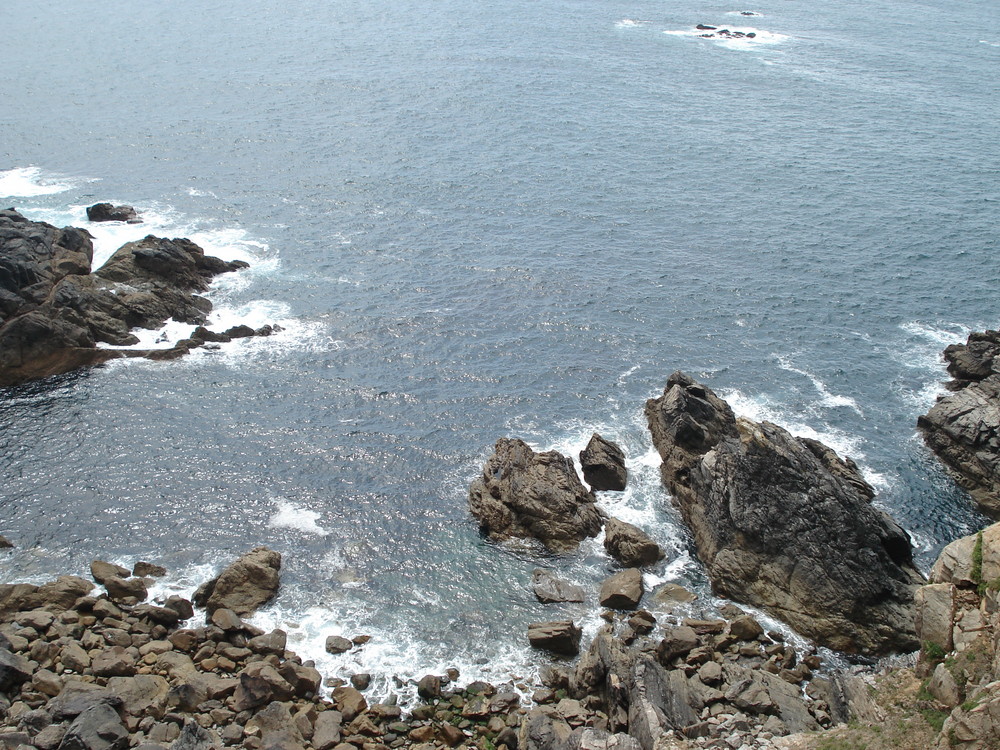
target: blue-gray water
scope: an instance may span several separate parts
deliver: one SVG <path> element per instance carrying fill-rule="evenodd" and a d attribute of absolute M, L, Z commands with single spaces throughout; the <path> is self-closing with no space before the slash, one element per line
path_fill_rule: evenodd
<path fill-rule="evenodd" d="M 518 435 L 540 447 L 578 451 L 595 428 L 625 446 L 634 476 L 628 493 L 602 498 L 603 507 L 650 530 L 671 552 L 647 581 L 678 580 L 708 594 L 658 477 L 641 409 L 674 369 L 685 368 L 731 399 L 738 411 L 820 437 L 860 462 L 885 507 L 910 531 L 925 567 L 943 544 L 982 521 L 923 447 L 913 427 L 945 376 L 938 352 L 973 329 L 997 326 L 1000 205 L 1000 14 L 992 0 L 812 3 L 771 0 L 747 8 L 728 3 L 519 0 L 503 3 L 191 2 L 93 3 L 7 0 L 0 76 L 0 201 L 55 224 L 82 223 L 83 206 L 101 200 L 132 203 L 148 218 L 144 228 L 94 230 L 104 250 L 145 231 L 193 236 L 211 250 L 250 258 L 253 269 L 219 284 L 213 298 L 224 320 L 281 321 L 287 332 L 167 364 L 135 361 L 0 392 L 1 529 L 18 547 L 0 557 L 0 580 L 39 580 L 64 571 L 84 573 L 91 558 L 155 559 L 172 569 L 171 585 L 186 585 L 258 543 L 285 553 L 282 595 L 267 617 L 292 631 L 295 644 L 330 670 L 416 674 L 453 665 L 498 681 L 527 675 L 538 660 L 522 646 L 525 623 L 567 614 L 593 622 L 595 606 L 544 609 L 529 593 L 530 569 L 543 562 L 592 587 L 612 568 L 597 543 L 563 559 L 485 544 L 466 510 L 465 490 L 499 436 Z M 691 34 L 695 23 L 759 30 L 753 42 L 721 43 Z M 325 658 L 322 636 L 375 634 L 357 656 Z"/>

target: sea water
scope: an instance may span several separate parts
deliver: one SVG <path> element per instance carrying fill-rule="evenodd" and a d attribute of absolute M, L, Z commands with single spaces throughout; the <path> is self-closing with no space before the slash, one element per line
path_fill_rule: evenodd
<path fill-rule="evenodd" d="M 998 321 L 1000 18 L 990 2 L 769 2 L 748 7 L 719 3 L 514 0 L 498 5 L 408 0 L 390 6 L 342 2 L 190 2 L 103 5 L 9 1 L 0 82 L 0 201 L 34 219 L 89 228 L 99 264 L 123 243 L 147 235 L 189 237 L 220 258 L 248 260 L 252 267 L 213 281 L 211 326 L 279 324 L 280 334 L 234 342 L 172 362 L 126 361 L 0 391 L 0 529 L 17 547 L 0 555 L 0 581 L 41 581 L 66 571 L 86 576 L 90 559 L 154 560 L 171 571 L 156 591 L 188 593 L 228 561 L 261 543 L 283 552 L 282 591 L 254 622 L 288 630 L 292 646 L 330 675 L 373 672 L 376 694 L 413 695 L 413 678 L 457 665 L 463 678 L 526 684 L 547 659 L 525 647 L 527 622 L 572 617 L 594 632 L 598 605 L 539 605 L 530 591 L 531 570 L 544 565 L 593 592 L 614 567 L 597 538 L 558 558 L 529 543 L 487 544 L 467 511 L 466 492 L 499 437 L 512 436 L 575 456 L 595 430 L 622 445 L 628 457 L 630 488 L 598 496 L 604 511 L 645 528 L 668 554 L 644 573 L 648 587 L 673 580 L 700 593 L 691 612 L 711 610 L 715 600 L 664 489 L 641 409 L 674 369 L 685 369 L 730 400 L 737 412 L 821 440 L 856 460 L 886 509 L 909 531 L 924 570 L 943 544 L 983 522 L 916 435 L 915 422 L 942 390 L 941 348 Z M 128 202 L 145 218 L 142 225 L 88 225 L 84 208 L 97 201 Z M 322 642 L 331 634 L 372 636 L 370 643 L 343 656 L 326 655 Z M 143 345 L 169 346 L 190 328 L 174 324 L 143 335 Z M 755 36 L 704 39 L 697 23 Z"/>

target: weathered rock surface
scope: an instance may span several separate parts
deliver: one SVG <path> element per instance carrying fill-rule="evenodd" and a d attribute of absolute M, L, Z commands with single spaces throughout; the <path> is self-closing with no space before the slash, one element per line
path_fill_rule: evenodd
<path fill-rule="evenodd" d="M 637 607 L 644 593 L 644 586 L 641 571 L 635 568 L 629 568 L 610 577 L 603 582 L 600 589 L 599 600 L 602 606 L 614 609 L 631 610 Z"/>
<path fill-rule="evenodd" d="M 611 556 L 627 567 L 641 567 L 652 564 L 664 557 L 662 550 L 646 533 L 632 524 L 610 517 L 605 524 L 605 536 L 604 547 Z"/>
<path fill-rule="evenodd" d="M 968 492 L 984 513 L 995 519 L 1000 519 L 1000 358 L 1000 330 L 971 333 L 966 343 L 948 346 L 944 351 L 949 373 L 955 378 L 946 385 L 952 392 L 940 398 L 927 414 L 918 418 L 918 425 L 926 442 L 961 486 Z"/>
<path fill-rule="evenodd" d="M 96 364 L 124 356 L 166 357 L 163 351 L 151 352 L 98 348 L 96 344 L 133 345 L 139 341 L 129 330 L 137 327 L 157 328 L 170 319 L 197 324 L 204 323 L 212 303 L 196 294 L 208 289 L 208 280 L 217 274 L 245 267 L 243 261 L 225 262 L 207 255 L 188 239 L 167 240 L 151 236 L 121 247 L 103 267 L 92 274 L 93 245 L 88 231 L 69 227 L 60 229 L 44 223 L 30 221 L 12 209 L 0 211 L 0 387 Z"/>
<path fill-rule="evenodd" d="M 847 652 L 878 653 L 916 648 L 913 595 L 923 580 L 913 564 L 909 537 L 888 515 L 870 505 L 874 493 L 853 464 L 817 441 L 794 437 L 776 425 L 736 418 L 728 404 L 703 385 L 679 371 L 670 377 L 663 396 L 646 403 L 646 414 L 653 440 L 662 458 L 661 474 L 694 537 L 696 548 L 717 593 L 762 608 L 823 645 Z"/>
<path fill-rule="evenodd" d="M 479 520 L 482 531 L 491 539 L 501 541 L 514 537 L 539 539 L 552 552 L 564 552 L 574 550 L 583 539 L 598 535 L 603 520 L 596 507 L 594 495 L 581 484 L 570 459 L 555 451 L 536 453 L 522 440 L 503 438 L 497 441 L 494 454 L 487 460 L 482 475 L 470 485 L 469 504 L 472 514 Z"/>
<path fill-rule="evenodd" d="M 241 557 L 229 566 L 217 577 L 211 580 L 196 593 L 196 603 L 205 607 L 210 615 L 220 608 L 227 608 L 242 616 L 251 614 L 274 597 L 279 587 L 280 554 L 265 547 L 258 547 Z"/>
<path fill-rule="evenodd" d="M 579 454 L 585 482 L 594 490 L 623 491 L 627 485 L 627 472 L 624 451 L 616 444 L 607 440 L 598 434 L 594 433 L 584 450 Z"/>

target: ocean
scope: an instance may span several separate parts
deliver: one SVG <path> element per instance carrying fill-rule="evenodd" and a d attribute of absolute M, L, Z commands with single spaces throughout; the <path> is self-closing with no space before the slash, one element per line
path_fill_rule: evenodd
<path fill-rule="evenodd" d="M 687 371 L 730 400 L 737 412 L 823 441 L 857 461 L 886 509 L 908 530 L 925 571 L 944 544 L 985 522 L 925 448 L 914 425 L 941 391 L 943 346 L 998 323 L 1000 192 L 1000 12 L 988 0 L 818 4 L 771 0 L 747 7 L 711 2 L 513 0 L 499 5 L 404 0 L 392 4 L 304 1 L 92 3 L 7 0 L 0 91 L 0 201 L 31 218 L 93 231 L 98 264 L 124 242 L 148 234 L 191 238 L 212 254 L 253 264 L 212 284 L 213 328 L 279 323 L 281 334 L 223 345 L 173 362 L 125 361 L 0 391 L 0 531 L 17 546 L 0 554 L 0 581 L 42 581 L 63 573 L 86 575 L 91 559 L 159 562 L 171 571 L 156 591 L 187 593 L 233 558 L 262 543 L 283 553 L 282 592 L 253 622 L 289 631 L 290 645 L 329 676 L 375 674 L 372 695 L 413 696 L 413 678 L 455 666 L 469 679 L 527 685 L 548 659 L 526 647 L 526 623 L 573 616 L 591 634 L 600 622 L 596 596 L 583 605 L 540 605 L 530 591 L 531 570 L 544 565 L 593 592 L 614 567 L 598 539 L 556 558 L 529 544 L 487 544 L 467 510 L 467 489 L 501 436 L 576 455 L 595 430 L 624 447 L 632 477 L 625 493 L 600 493 L 600 507 L 647 530 L 668 554 L 645 573 L 647 588 L 672 580 L 700 593 L 691 612 L 710 612 L 716 602 L 663 486 L 641 408 L 676 368 Z M 99 201 L 132 204 L 145 219 L 143 225 L 87 225 L 84 207 Z M 372 642 L 343 656 L 325 654 L 324 639 L 369 634 Z M 188 329 L 177 324 L 144 335 L 145 344 L 168 346 Z M 697 23 L 755 35 L 706 39 Z"/>

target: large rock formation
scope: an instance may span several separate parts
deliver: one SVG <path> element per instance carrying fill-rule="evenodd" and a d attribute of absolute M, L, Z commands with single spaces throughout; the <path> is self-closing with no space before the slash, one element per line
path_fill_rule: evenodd
<path fill-rule="evenodd" d="M 471 484 L 469 494 L 469 509 L 479 521 L 483 531 L 489 538 L 500 541 L 514 537 L 534 537 L 554 553 L 574 550 L 583 539 L 597 535 L 601 528 L 602 518 L 596 507 L 594 495 L 583 486 L 570 459 L 555 451 L 536 453 L 520 439 L 503 438 L 497 441 L 494 454 L 486 463 L 481 476 Z"/>
<path fill-rule="evenodd" d="M 627 484 L 627 471 L 624 452 L 617 444 L 607 440 L 595 432 L 584 449 L 579 455 L 585 481 L 595 490 L 623 491 Z"/>
<path fill-rule="evenodd" d="M 0 211 L 0 387 L 100 363 L 122 356 L 147 356 L 153 352 L 101 349 L 97 343 L 128 346 L 139 342 L 129 331 L 136 327 L 156 329 L 170 319 L 193 324 L 204 323 L 212 303 L 195 293 L 206 291 L 211 277 L 247 266 L 241 261 L 226 262 L 208 255 L 187 239 L 168 240 L 150 236 L 120 248 L 102 268 L 92 274 L 93 244 L 87 231 L 70 227 L 60 229 L 42 222 L 32 222 L 13 210 Z M 164 358 L 162 351 L 152 356 Z"/>
<path fill-rule="evenodd" d="M 918 419 L 918 424 L 928 445 L 938 456 L 960 485 L 969 492 L 983 512 L 995 519 L 1000 519 L 1000 358 L 1000 330 L 969 334 L 966 345 L 957 344 L 947 347 L 944 352 L 949 372 L 954 378 L 947 386 L 952 392 L 940 398 L 927 414 Z"/>
<path fill-rule="evenodd" d="M 823 645 L 849 652 L 875 653 L 915 649 L 913 594 L 922 579 L 913 564 L 909 537 L 890 517 L 870 504 L 874 493 L 852 462 L 840 459 L 833 451 L 816 441 L 794 437 L 775 424 L 737 419 L 726 402 L 688 376 L 678 371 L 669 378 L 663 397 L 647 401 L 646 414 L 654 442 L 662 458 L 661 475 L 693 533 L 697 551 L 718 594 L 762 608 Z"/>

